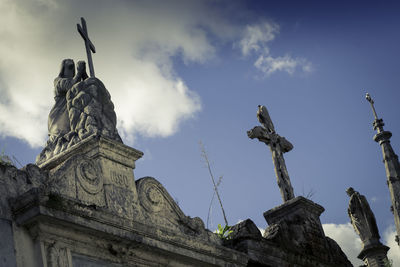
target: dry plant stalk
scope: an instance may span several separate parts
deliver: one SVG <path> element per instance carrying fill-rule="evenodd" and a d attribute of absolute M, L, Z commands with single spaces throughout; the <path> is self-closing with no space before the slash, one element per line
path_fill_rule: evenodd
<path fill-rule="evenodd" d="M 205 161 L 207 167 L 213 184 L 214 190 L 215 193 L 218 199 L 223 215 L 225 223 L 225 225 L 228 225 L 228 221 L 227 221 L 225 213 L 221 199 L 218 190 L 218 186 L 216 182 L 215 181 L 214 176 L 212 172 L 209 160 L 203 144 L 201 141 L 199 143 L 201 151 L 202 154 L 201 154 Z M 218 185 L 220 182 L 220 180 L 217 182 L 219 182 Z M 223 177 L 219 178 L 221 179 Z"/>

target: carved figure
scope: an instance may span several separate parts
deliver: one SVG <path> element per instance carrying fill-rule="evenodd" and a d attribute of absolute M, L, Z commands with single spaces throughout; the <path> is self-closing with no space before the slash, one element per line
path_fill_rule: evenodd
<path fill-rule="evenodd" d="M 73 59 L 64 59 L 61 64 L 59 75 L 54 79 L 54 85 L 55 103 L 49 114 L 48 121 L 48 125 L 49 137 L 52 142 L 56 141 L 57 138 L 66 134 L 70 132 L 70 125 L 67 107 L 66 95 L 73 85 L 88 77 L 85 70 L 85 62 L 79 60 L 78 65 L 77 72 L 75 75 L 75 65 Z"/>
<path fill-rule="evenodd" d="M 122 141 L 117 131 L 116 126 L 117 121 L 113 103 L 111 101 L 111 97 L 108 91 L 100 80 L 96 78 L 90 78 L 77 84 L 69 90 L 66 97 L 67 99 L 67 107 L 69 114 L 70 126 L 71 132 L 69 138 L 69 146 L 70 146 L 94 134 L 109 138 L 121 142 Z"/>
<path fill-rule="evenodd" d="M 54 80 L 55 101 L 56 101 L 49 115 L 48 121 L 49 139 L 46 146 L 36 160 L 36 164 L 41 164 L 52 157 L 64 151 L 73 145 L 92 135 L 99 135 L 122 143 L 122 141 L 115 126 L 117 122 L 113 104 L 109 93 L 102 82 L 96 78 L 88 78 L 86 71 L 86 66 L 84 61 L 79 61 L 77 65 L 77 70 L 75 75 L 75 65 L 73 59 L 66 59 L 62 61 L 60 73 Z"/>
<path fill-rule="evenodd" d="M 70 266 L 70 264 L 68 258 L 68 252 L 66 248 L 64 248 L 60 247 L 58 243 L 53 243 L 48 246 L 47 253 L 47 266 L 52 267 L 66 267 Z"/>
<path fill-rule="evenodd" d="M 293 149 L 293 145 L 284 137 L 282 137 L 275 133 L 268 133 L 265 129 L 264 127 L 259 126 L 255 126 L 254 128 L 248 131 L 247 130 L 248 137 L 252 139 L 256 138 L 260 141 L 266 143 L 267 145 L 279 143 L 279 144 L 281 148 L 284 153 L 291 151 Z"/>
<path fill-rule="evenodd" d="M 274 126 L 267 110 L 265 106 L 259 105 L 258 106 L 257 117 L 259 121 L 264 127 L 267 131 L 271 133 L 275 132 Z"/>
<path fill-rule="evenodd" d="M 77 23 L 77 29 L 84 40 L 88 59 L 91 77 L 89 79 L 86 70 L 86 66 L 84 61 L 79 61 L 77 65 L 77 72 L 75 75 L 75 65 L 72 59 L 64 59 L 61 65 L 61 69 L 57 77 L 54 82 L 55 98 L 56 102 L 49 115 L 48 122 L 49 139 L 44 149 L 36 158 L 36 164 L 40 165 L 54 156 L 62 152 L 88 137 L 93 135 L 105 137 L 123 143 L 116 128 L 116 115 L 114 111 L 114 107 L 109 93 L 102 82 L 94 76 L 94 69 L 91 54 L 91 52 L 95 53 L 95 48 L 88 36 L 86 21 L 81 17 L 81 25 Z"/>
<path fill-rule="evenodd" d="M 257 126 L 247 132 L 248 137 L 252 139 L 256 138 L 270 147 L 272 155 L 277 182 L 280 190 L 283 201 L 285 202 L 295 197 L 293 191 L 283 155 L 283 153 L 287 152 L 293 149 L 293 145 L 289 141 L 275 133 L 274 126 L 271 119 L 265 106 L 258 105 L 257 117 L 262 126 Z"/>
<path fill-rule="evenodd" d="M 351 220 L 352 225 L 364 244 L 369 243 L 373 240 L 379 241 L 380 238 L 376 221 L 375 217 L 365 197 L 351 187 L 345 190 L 350 198 L 348 210 L 348 214 Z"/>

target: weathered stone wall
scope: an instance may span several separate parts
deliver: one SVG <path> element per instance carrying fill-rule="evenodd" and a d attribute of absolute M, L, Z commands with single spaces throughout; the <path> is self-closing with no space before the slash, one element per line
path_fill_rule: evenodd
<path fill-rule="evenodd" d="M 269 224 L 262 237 L 259 230 L 251 220 L 246 220 L 234 226 L 233 231 L 232 239 L 225 243 L 229 246 L 245 253 L 249 256 L 249 261 L 248 266 L 296 266 L 300 267 L 319 266 L 352 266 L 341 249 L 335 241 L 325 236 L 319 218 L 324 209 L 316 203 L 302 197 L 297 197 L 264 213 L 264 216 Z"/>
<path fill-rule="evenodd" d="M 94 136 L 72 147 L 39 166 L 29 165 L 20 170 L 12 166 L 1 164 L 0 170 L 0 266 L 36 267 L 43 266 L 116 266 L 292 266 L 351 266 L 346 257 L 334 241 L 325 237 L 318 217 L 323 210 L 321 206 L 301 198 L 292 199 L 290 203 L 270 210 L 265 215 L 270 226 L 263 237 L 255 225 L 249 220 L 234 226 L 233 239 L 223 241 L 205 228 L 201 218 L 191 218 L 185 215 L 166 190 L 157 180 L 151 177 L 146 177 L 136 180 L 133 173 L 135 162 L 143 154 L 139 151 L 128 147 L 118 142 Z"/>
<path fill-rule="evenodd" d="M 1 191 L 0 202 L 0 223 L 4 246 L 1 246 L 1 259 L 0 266 L 69 266 L 247 266 L 247 256 L 237 251 L 224 247 L 221 240 L 213 233 L 205 229 L 204 224 L 200 218 L 191 218 L 186 216 L 161 184 L 153 177 L 145 177 L 135 181 L 133 170 L 137 159 L 141 157 L 141 152 L 117 142 L 97 136 L 93 136 L 54 157 L 40 166 L 30 165 L 21 170 L 9 165 L 1 165 L 0 172 Z"/>
<path fill-rule="evenodd" d="M 16 259 L 14 249 L 14 244 L 12 226 L 12 221 L 4 219 L 0 219 L 0 265 L 3 266 L 16 267 Z"/>

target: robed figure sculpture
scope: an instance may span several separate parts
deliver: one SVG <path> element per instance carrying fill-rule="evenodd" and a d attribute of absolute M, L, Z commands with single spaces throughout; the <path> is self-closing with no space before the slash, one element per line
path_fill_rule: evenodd
<path fill-rule="evenodd" d="M 84 61 L 79 61 L 77 65 L 77 72 L 75 75 L 75 65 L 73 59 L 64 59 L 61 64 L 59 75 L 55 78 L 54 83 L 54 95 L 55 103 L 49 114 L 48 119 L 48 126 L 49 138 L 53 143 L 57 138 L 62 137 L 70 132 L 70 122 L 67 107 L 66 93 L 72 88 L 72 86 L 88 77 L 86 73 Z"/>
<path fill-rule="evenodd" d="M 348 210 L 348 214 L 351 220 L 351 222 L 355 230 L 360 237 L 364 245 L 364 247 L 372 243 L 379 242 L 380 237 L 375 217 L 365 197 L 351 187 L 346 191 L 350 198 Z"/>
<path fill-rule="evenodd" d="M 84 61 L 78 61 L 75 71 L 75 65 L 73 59 L 64 59 L 61 64 L 60 72 L 54 81 L 54 85 L 55 103 L 49 114 L 48 121 L 48 130 L 49 138 L 44 149 L 36 159 L 36 163 L 39 165 L 90 136 L 95 135 L 121 142 L 121 139 L 116 128 L 117 120 L 110 94 L 101 81 L 95 77 L 88 77 L 86 70 L 86 65 Z"/>

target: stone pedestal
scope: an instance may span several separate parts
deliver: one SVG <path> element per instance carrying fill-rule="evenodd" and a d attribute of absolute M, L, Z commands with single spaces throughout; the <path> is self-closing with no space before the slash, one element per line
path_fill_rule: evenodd
<path fill-rule="evenodd" d="M 390 248 L 382 244 L 378 241 L 376 243 L 365 246 L 358 256 L 358 258 L 362 260 L 369 267 L 384 267 L 388 266 L 387 262 L 388 264 L 387 252 Z"/>
<path fill-rule="evenodd" d="M 289 241 L 287 248 L 302 251 L 308 250 L 308 252 L 319 253 L 318 251 L 322 251 L 326 249 L 325 235 L 319 217 L 325 209 L 323 207 L 303 197 L 299 196 L 286 202 L 283 204 L 265 212 L 264 217 L 270 226 L 266 231 L 266 235 L 275 231 L 277 227 L 279 227 L 283 236 L 282 242 Z"/>
<path fill-rule="evenodd" d="M 76 199 L 83 203 L 107 208 L 126 217 L 132 218 L 138 211 L 136 207 L 138 198 L 133 170 L 135 167 L 135 161 L 144 155 L 142 152 L 124 145 L 119 142 L 101 137 L 92 136 L 77 144 L 40 165 L 41 168 L 48 171 L 50 179 L 50 190 L 65 196 Z"/>
<path fill-rule="evenodd" d="M 324 210 L 323 207 L 306 198 L 300 196 L 286 202 L 283 204 L 265 212 L 264 216 L 269 225 L 264 234 L 265 239 L 279 245 L 287 255 L 304 255 L 298 259 L 293 259 L 292 263 L 301 263 L 305 266 L 351 266 L 351 264 L 335 241 L 325 236 L 320 219 L 320 216 Z"/>
<path fill-rule="evenodd" d="M 262 236 L 256 225 L 250 220 L 243 221 L 232 227 L 232 239 L 227 242 L 228 245 L 235 249 L 245 253 L 249 256 L 249 262 L 247 266 L 314 267 L 348 267 L 352 266 L 346 256 L 336 242 L 325 235 L 323 231 L 319 217 L 324 210 L 323 207 L 303 197 L 297 197 L 264 213 L 264 215 L 269 225 Z"/>

